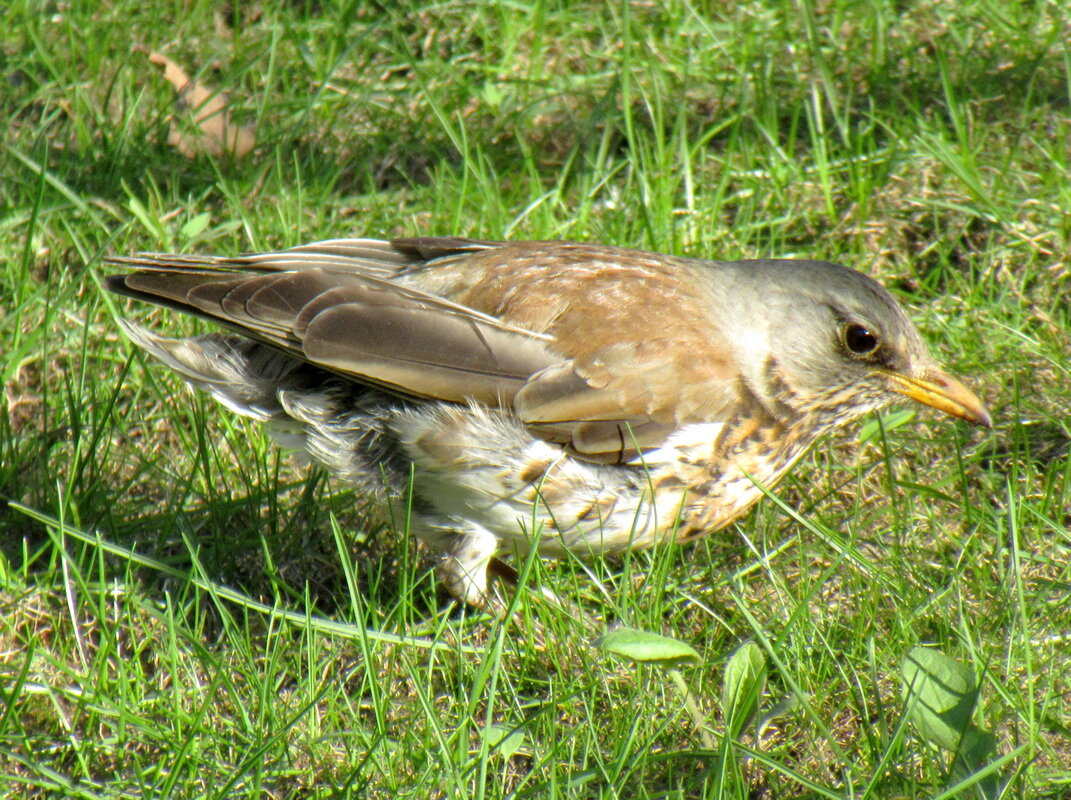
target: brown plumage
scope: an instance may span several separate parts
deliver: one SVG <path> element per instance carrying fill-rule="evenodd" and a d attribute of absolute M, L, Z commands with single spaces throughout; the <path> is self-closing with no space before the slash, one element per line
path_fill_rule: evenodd
<path fill-rule="evenodd" d="M 304 451 L 389 511 L 403 507 L 412 474 L 412 532 L 443 553 L 446 587 L 469 603 L 488 604 L 486 567 L 501 545 L 522 553 L 534 545 L 544 554 L 610 552 L 711 532 L 736 518 L 778 480 L 818 436 L 904 395 L 975 423 L 990 424 L 979 399 L 936 366 L 904 312 L 880 285 L 858 272 L 826 262 L 777 260 L 716 262 L 569 242 L 492 243 L 452 238 L 334 240 L 272 253 L 227 258 L 149 254 L 108 260 L 137 270 L 107 279 L 112 291 L 201 316 L 235 332 L 183 340 L 164 339 L 129 323 L 126 330 L 137 344 L 237 412 L 263 420 L 282 444 Z"/>

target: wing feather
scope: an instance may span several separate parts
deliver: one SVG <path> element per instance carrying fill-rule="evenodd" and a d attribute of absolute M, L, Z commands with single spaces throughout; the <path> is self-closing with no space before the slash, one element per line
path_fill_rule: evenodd
<path fill-rule="evenodd" d="M 685 424 L 728 418 L 740 400 L 737 371 L 717 327 L 694 315 L 704 299 L 696 294 L 695 262 L 595 245 L 547 242 L 505 244 L 456 238 L 418 238 L 401 240 L 335 239 L 275 252 L 232 257 L 148 255 L 107 259 L 138 271 L 108 279 L 108 289 L 197 315 L 334 372 L 408 396 L 459 402 L 475 401 L 510 409 L 534 435 L 560 444 L 580 458 L 603 462 L 625 461 L 659 445 Z"/>
<path fill-rule="evenodd" d="M 260 274 L 221 273 L 202 268 L 186 271 L 174 268 L 162 271 L 143 270 L 109 283 L 110 289 L 194 313 L 322 367 L 408 395 L 458 402 L 473 400 L 495 405 L 509 401 L 531 376 L 555 362 L 547 348 L 548 336 L 530 333 L 444 300 L 396 285 L 375 276 L 318 269 Z"/>

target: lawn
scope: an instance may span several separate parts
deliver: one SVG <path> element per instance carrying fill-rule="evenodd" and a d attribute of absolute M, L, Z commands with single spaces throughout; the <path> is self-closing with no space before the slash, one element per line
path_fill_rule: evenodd
<path fill-rule="evenodd" d="M 10 2 L 0 12 L 0 365 L 6 409 L 0 427 L 0 796 L 24 798 L 562 798 L 1066 798 L 1071 796 L 1071 14 L 1063 2 L 816 0 L 749 2 L 240 2 Z M 507 620 L 455 607 L 436 582 L 433 560 L 403 532 L 371 525 L 358 496 L 274 449 L 257 427 L 224 411 L 133 351 L 115 324 L 121 315 L 176 333 L 206 326 L 104 293 L 102 256 L 142 251 L 237 253 L 334 237 L 449 234 L 492 239 L 579 239 L 707 258 L 800 257 L 839 261 L 876 277 L 900 299 L 941 361 L 986 401 L 996 424 L 982 431 L 918 407 L 899 407 L 818 444 L 774 493 L 739 523 L 695 543 L 603 561 L 516 564 L 525 578 Z M 698 654 L 675 669 L 618 656 L 598 637 L 623 627 L 670 637 Z M 961 704 L 950 731 L 928 726 L 910 664 L 919 652 L 933 656 Z M 743 673 L 753 675 L 753 719 L 728 702 Z M 189 108 L 207 95 L 219 113 L 199 122 Z M 548 586 L 579 615 L 542 600 L 534 586 Z"/>

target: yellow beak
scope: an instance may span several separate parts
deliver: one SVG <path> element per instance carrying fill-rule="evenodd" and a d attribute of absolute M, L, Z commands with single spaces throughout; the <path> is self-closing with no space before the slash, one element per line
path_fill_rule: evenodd
<path fill-rule="evenodd" d="M 910 377 L 899 373 L 882 370 L 881 372 L 889 381 L 891 389 L 916 401 L 975 424 L 987 427 L 992 425 L 990 415 L 978 397 L 958 380 L 939 370 L 935 370 L 922 377 Z"/>

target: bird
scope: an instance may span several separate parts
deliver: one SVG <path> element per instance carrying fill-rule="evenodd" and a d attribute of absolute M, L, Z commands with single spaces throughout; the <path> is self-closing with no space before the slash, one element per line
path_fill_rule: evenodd
<path fill-rule="evenodd" d="M 172 339 L 126 319 L 119 322 L 132 343 L 232 411 L 263 423 L 276 443 L 318 463 L 437 553 L 440 580 L 453 598 L 486 610 L 503 608 L 489 581 L 489 571 L 509 576 L 501 556 L 594 557 L 704 536 L 735 521 L 775 485 L 818 438 L 904 397 L 979 426 L 991 426 L 990 415 L 977 395 L 938 365 L 904 310 L 886 289 L 862 272 L 831 262 L 796 259 L 704 260 L 584 242 L 554 241 L 499 242 L 431 236 L 388 239 L 343 238 L 239 256 L 145 254 L 107 257 L 107 263 L 127 270 L 104 279 L 109 291 L 209 320 L 223 331 Z"/>

